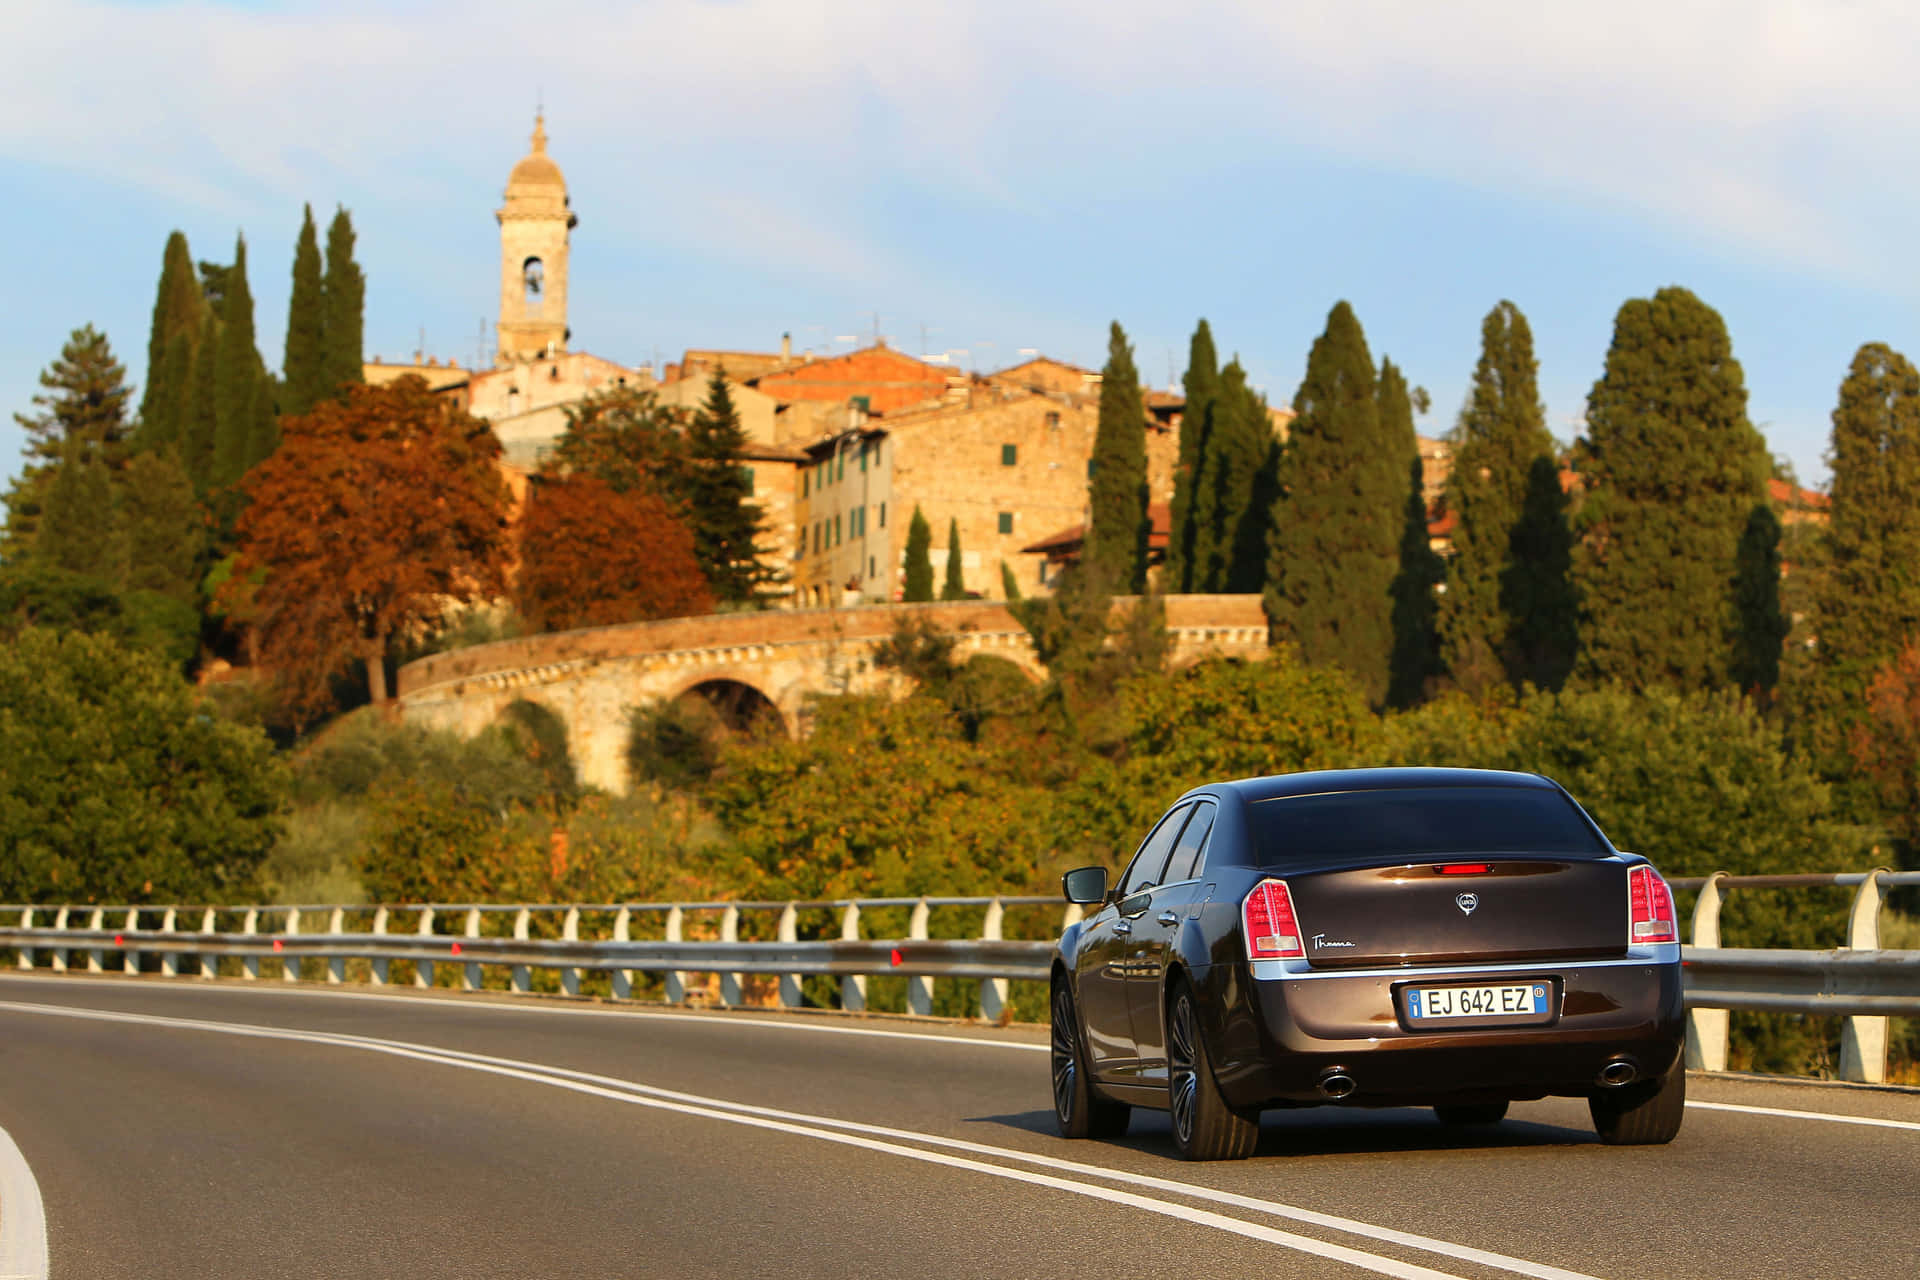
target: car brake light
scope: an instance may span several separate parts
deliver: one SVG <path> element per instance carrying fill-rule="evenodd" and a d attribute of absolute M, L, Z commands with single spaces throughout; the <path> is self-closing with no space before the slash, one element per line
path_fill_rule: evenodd
<path fill-rule="evenodd" d="M 1673 902 L 1668 885 L 1650 866 L 1640 866 L 1632 869 L 1629 876 L 1631 909 L 1630 944 L 1676 942 L 1678 938 Z"/>
<path fill-rule="evenodd" d="M 1442 864 L 1437 869 L 1439 874 L 1446 875 L 1485 874 L 1490 871 L 1490 865 L 1483 863 L 1463 863 L 1461 864 Z"/>
<path fill-rule="evenodd" d="M 1243 902 L 1243 926 L 1249 960 L 1304 957 L 1300 932 L 1287 885 L 1282 880 L 1266 879 L 1254 887 Z"/>

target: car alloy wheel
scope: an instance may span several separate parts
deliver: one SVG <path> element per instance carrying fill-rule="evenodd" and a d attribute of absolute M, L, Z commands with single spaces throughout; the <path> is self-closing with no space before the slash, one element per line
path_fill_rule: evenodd
<path fill-rule="evenodd" d="M 1183 983 L 1177 988 L 1167 1018 L 1169 1109 L 1176 1147 L 1183 1158 L 1191 1160 L 1243 1159 L 1253 1153 L 1259 1136 L 1258 1111 L 1233 1108 L 1220 1093 L 1214 1081 L 1191 990 Z"/>
<path fill-rule="evenodd" d="M 1087 1076 L 1072 991 L 1063 977 L 1055 979 L 1051 999 L 1051 1071 L 1056 1120 L 1061 1135 L 1068 1138 L 1110 1138 L 1125 1134 L 1132 1110 L 1127 1104 L 1110 1101 L 1095 1094 Z"/>

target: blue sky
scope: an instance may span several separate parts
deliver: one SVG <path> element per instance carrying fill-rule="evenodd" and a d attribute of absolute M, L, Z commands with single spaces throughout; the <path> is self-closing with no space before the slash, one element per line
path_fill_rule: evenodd
<path fill-rule="evenodd" d="M 22 411 L 69 330 L 89 321 L 105 330 L 139 384 L 163 239 L 180 227 L 199 257 L 226 260 L 245 232 L 263 356 L 277 368 L 300 205 L 351 209 L 367 274 L 366 353 L 471 357 L 497 302 L 496 208 L 539 99 L 578 214 L 569 298 L 575 348 L 634 364 L 695 347 L 837 347 L 878 327 L 896 345 L 992 369 L 1032 349 L 1097 367 L 1111 318 L 1125 324 L 1150 382 L 1176 378 L 1198 316 L 1276 402 L 1290 400 L 1329 306 L 1349 298 L 1373 344 L 1434 395 L 1423 433 L 1451 427 L 1476 360 L 1480 317 L 1502 297 L 1517 301 L 1533 324 L 1551 427 L 1573 436 L 1622 301 L 1677 282 L 1724 314 L 1748 378 L 1751 416 L 1806 481 L 1820 481 L 1835 390 L 1857 345 L 1878 340 L 1920 356 L 1920 275 L 1908 250 L 1920 203 L 1919 7 L 1861 0 L 1622 0 L 1525 6 L 1491 0 L 1192 3 L 1087 0 L 919 4 L 898 0 L 662 0 L 656 3 L 202 3 L 11 0 L 0 12 L 0 75 L 10 88 L 0 127 L 0 224 L 13 251 L 0 319 L 0 401 Z M 0 423 L 0 471 L 16 471 L 22 435 Z"/>

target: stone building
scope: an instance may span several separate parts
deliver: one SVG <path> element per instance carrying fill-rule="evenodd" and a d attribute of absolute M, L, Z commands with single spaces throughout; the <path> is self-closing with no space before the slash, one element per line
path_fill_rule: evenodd
<path fill-rule="evenodd" d="M 1002 564 L 1010 568 L 1023 595 L 1050 590 L 1045 560 L 1022 553 L 1026 545 L 1086 520 L 1089 468 L 1098 421 L 1097 374 L 1091 392 L 1039 391 L 1028 380 L 997 375 L 967 378 L 936 401 L 870 417 L 810 445 L 795 498 L 794 603 L 807 607 L 895 600 L 902 595 L 907 534 L 916 507 L 929 522 L 936 591 L 945 583 L 950 527 L 958 524 L 962 579 L 970 596 L 1004 598 Z M 1142 425 L 1147 434 L 1150 502 L 1170 502 L 1177 447 L 1177 429 L 1149 420 Z"/>

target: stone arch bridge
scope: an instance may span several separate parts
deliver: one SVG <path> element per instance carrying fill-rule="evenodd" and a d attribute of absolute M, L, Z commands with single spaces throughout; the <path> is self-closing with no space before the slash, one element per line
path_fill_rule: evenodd
<path fill-rule="evenodd" d="M 473 736 L 492 724 L 517 700 L 540 704 L 562 719 L 582 781 L 620 794 L 629 786 L 624 758 L 628 709 L 653 700 L 701 696 L 726 707 L 776 712 L 789 734 L 801 731 L 809 697 L 823 693 L 896 691 L 897 674 L 874 664 L 874 653 L 903 621 L 923 619 L 934 629 L 954 637 L 959 661 L 981 654 L 1005 658 L 1037 680 L 1044 674 L 1025 630 L 1001 602 L 973 602 L 718 614 L 545 634 L 486 644 L 435 655 L 406 665 L 398 673 L 399 714 L 409 723 Z M 1263 657 L 1267 651 L 1267 623 L 1258 595 L 1185 595 L 1165 598 L 1172 662 L 1176 667 L 1205 656 Z"/>

